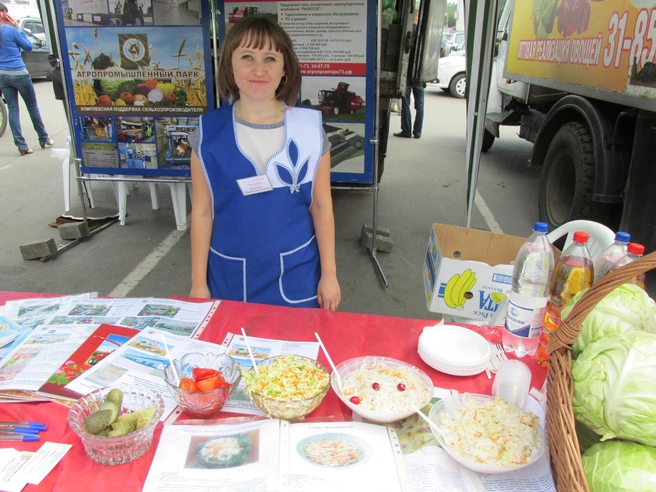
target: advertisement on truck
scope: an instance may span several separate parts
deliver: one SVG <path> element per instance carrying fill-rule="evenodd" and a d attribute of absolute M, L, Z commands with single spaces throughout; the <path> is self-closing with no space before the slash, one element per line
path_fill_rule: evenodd
<path fill-rule="evenodd" d="M 509 42 L 506 72 L 519 81 L 528 76 L 546 81 L 547 85 L 574 84 L 622 94 L 653 98 L 656 94 L 656 66 L 653 61 L 656 50 L 656 10 L 647 7 L 654 7 L 655 1 L 626 0 L 610 2 L 566 0 L 537 0 L 533 2 L 516 2 L 512 24 L 512 35 Z"/>

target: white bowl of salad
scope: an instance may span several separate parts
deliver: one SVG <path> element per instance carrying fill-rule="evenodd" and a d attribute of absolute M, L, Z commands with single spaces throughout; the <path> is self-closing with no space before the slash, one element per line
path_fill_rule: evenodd
<path fill-rule="evenodd" d="M 414 414 L 413 405 L 421 409 L 431 401 L 433 392 L 433 382 L 426 373 L 408 363 L 388 357 L 376 356 L 366 356 L 346 360 L 336 367 L 341 380 L 341 388 L 338 379 L 334 372 L 331 377 L 331 385 L 336 394 L 349 408 L 367 421 L 383 424 L 397 421 Z"/>
<path fill-rule="evenodd" d="M 545 447 L 545 436 L 538 417 L 515 406 L 502 399 L 486 395 L 465 393 L 447 396 L 431 407 L 429 419 L 436 424 L 442 432 L 431 429 L 433 434 L 445 451 L 460 464 L 477 473 L 494 474 L 511 472 L 533 464 L 543 455 Z"/>

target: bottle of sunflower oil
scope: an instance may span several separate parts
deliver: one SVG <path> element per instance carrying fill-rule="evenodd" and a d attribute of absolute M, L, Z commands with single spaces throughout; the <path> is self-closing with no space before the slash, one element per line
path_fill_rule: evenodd
<path fill-rule="evenodd" d="M 555 264 L 549 287 L 549 299 L 547 303 L 542 330 L 540 336 L 537 357 L 538 363 L 543 366 L 547 365 L 549 357 L 546 350 L 551 334 L 557 330 L 561 322 L 561 311 L 577 293 L 591 286 L 594 278 L 594 268 L 590 253 L 587 246 L 589 235 L 584 232 L 574 232 L 573 241 L 565 250 Z"/>

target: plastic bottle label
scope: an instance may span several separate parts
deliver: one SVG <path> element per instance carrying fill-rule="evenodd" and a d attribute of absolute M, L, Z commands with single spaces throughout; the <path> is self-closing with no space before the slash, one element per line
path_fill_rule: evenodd
<path fill-rule="evenodd" d="M 534 338 L 539 336 L 541 331 L 544 317 L 545 309 L 548 299 L 546 296 L 541 298 L 524 296 L 511 290 L 508 301 L 508 310 L 506 316 L 505 328 L 514 335 L 529 338 Z"/>

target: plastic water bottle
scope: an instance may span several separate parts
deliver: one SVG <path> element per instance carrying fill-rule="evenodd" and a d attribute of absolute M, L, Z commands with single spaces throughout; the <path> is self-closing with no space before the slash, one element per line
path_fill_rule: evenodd
<path fill-rule="evenodd" d="M 615 241 L 594 260 L 594 283 L 598 282 L 603 276 L 607 274 L 610 270 L 617 262 L 621 258 L 627 254 L 627 246 L 630 240 L 630 234 L 623 232 L 617 232 L 615 236 Z"/>
<path fill-rule="evenodd" d="M 627 250 L 627 254 L 617 261 L 610 271 L 614 271 L 629 263 L 630 263 L 643 256 L 645 248 L 642 244 L 636 243 L 629 243 Z M 646 274 L 643 272 L 632 279 L 630 282 L 640 287 L 644 290 L 646 290 Z"/>
<path fill-rule="evenodd" d="M 546 236 L 548 225 L 542 222 L 536 222 L 532 234 L 521 247 L 516 258 L 513 269 L 512 286 L 508 296 L 508 304 L 502 341 L 505 352 L 514 352 L 517 357 L 531 356 L 535 355 L 542 326 L 547 298 L 550 277 L 554 267 L 554 258 L 553 247 Z"/>
<path fill-rule="evenodd" d="M 556 263 L 549 286 L 549 299 L 547 303 L 542 330 L 539 341 L 537 360 L 540 365 L 547 366 L 549 358 L 546 349 L 551 336 L 561 324 L 561 311 L 575 295 L 582 290 L 591 286 L 594 275 L 594 268 L 590 253 L 587 246 L 589 235 L 584 232 L 574 232 L 573 241 L 564 251 Z"/>

